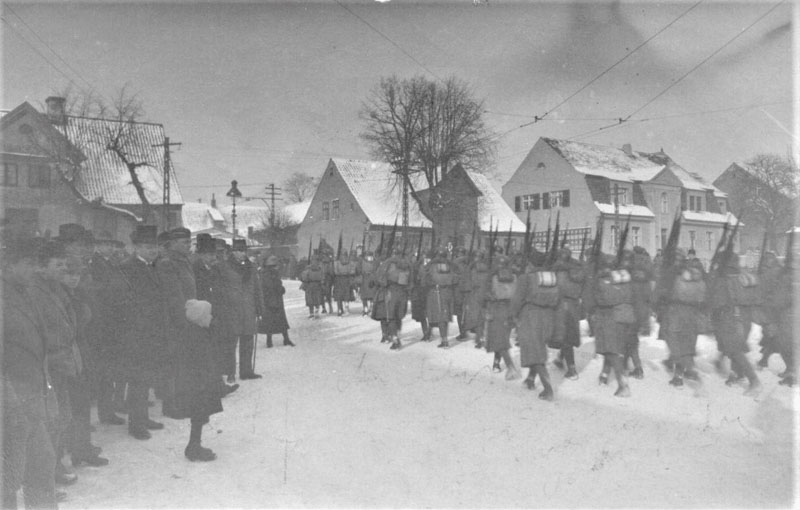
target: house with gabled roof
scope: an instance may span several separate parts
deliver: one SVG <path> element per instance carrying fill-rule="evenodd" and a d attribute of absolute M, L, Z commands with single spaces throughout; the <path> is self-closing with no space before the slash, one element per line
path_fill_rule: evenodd
<path fill-rule="evenodd" d="M 389 163 L 362 160 L 331 158 L 320 178 L 297 235 L 299 256 L 306 256 L 309 242 L 315 251 L 322 241 L 335 248 L 341 235 L 344 249 L 348 251 L 351 245 L 355 248 L 364 242 L 366 249 L 374 251 L 378 247 L 382 232 L 388 235 L 397 223 L 397 236 L 409 235 L 415 240 L 421 231 L 431 233 L 431 221 L 423 214 L 415 200 L 408 198 L 408 228 L 402 229 L 402 187 L 397 185 Z M 418 188 L 412 183 L 413 189 Z"/>
<path fill-rule="evenodd" d="M 64 112 L 64 98 L 52 97 L 47 99 L 47 112 L 42 113 L 26 102 L 0 118 L 2 141 L 0 156 L 4 172 L 0 188 L 3 203 L 2 222 L 4 229 L 31 235 L 57 234 L 59 224 L 78 223 L 97 234 L 127 242 L 136 224 L 144 220 L 144 207 L 125 164 L 108 150 L 108 134 L 118 129 L 120 122 L 115 120 L 70 116 Z M 164 140 L 164 125 L 154 123 L 126 122 L 125 150 L 138 163 L 137 174 L 147 200 L 151 205 L 150 223 L 156 224 L 162 229 L 182 225 L 180 212 L 183 200 L 173 167 L 168 169 L 170 180 L 169 206 L 163 207 L 164 152 L 160 146 Z"/>
<path fill-rule="evenodd" d="M 652 255 L 665 245 L 676 213 L 681 210 L 682 220 L 680 247 L 694 248 L 700 260 L 709 261 L 715 249 L 725 223 L 737 221 L 729 211 L 726 194 L 695 173 L 687 171 L 662 151 L 651 153 L 635 151 L 627 144 L 620 148 L 541 137 L 503 187 L 502 196 L 522 220 L 530 210 L 532 221 L 542 226 L 560 214 L 562 228 L 566 228 L 568 237 L 578 239 L 575 229 L 589 229 L 593 239 L 598 218 L 603 218 L 603 252 L 613 252 L 617 243 L 617 236 L 630 216 L 630 227 L 627 247 L 642 246 Z"/>

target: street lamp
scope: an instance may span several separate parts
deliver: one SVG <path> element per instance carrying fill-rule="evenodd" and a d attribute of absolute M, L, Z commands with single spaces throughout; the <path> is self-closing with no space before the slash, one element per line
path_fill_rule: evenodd
<path fill-rule="evenodd" d="M 232 216 L 233 239 L 236 240 L 236 198 L 242 197 L 241 193 L 238 189 L 236 180 L 231 180 L 231 188 L 226 194 L 226 196 L 231 197 L 233 202 Z"/>

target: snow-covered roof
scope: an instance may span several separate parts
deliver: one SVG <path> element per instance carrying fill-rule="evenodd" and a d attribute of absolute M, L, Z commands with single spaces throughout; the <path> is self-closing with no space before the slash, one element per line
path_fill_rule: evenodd
<path fill-rule="evenodd" d="M 653 212 L 648 207 L 640 205 L 619 205 L 619 215 L 625 217 L 629 215 L 636 217 L 654 217 Z M 595 200 L 594 204 L 602 214 L 615 214 L 615 208 L 614 204 L 609 204 L 597 202 Z"/>
<path fill-rule="evenodd" d="M 300 224 L 303 221 L 311 204 L 311 199 L 309 199 L 304 201 L 287 205 L 283 208 L 282 212 L 288 222 Z"/>
<path fill-rule="evenodd" d="M 547 138 L 541 138 L 556 151 L 579 172 L 590 175 L 594 175 L 620 181 L 649 181 L 659 173 L 665 166 L 650 159 L 649 154 L 633 151 L 629 154 L 622 149 L 605 146 L 572 141 Z"/>
<path fill-rule="evenodd" d="M 721 214 L 707 211 L 687 211 L 682 212 L 683 219 L 687 221 L 723 223 L 729 223 L 734 226 L 738 220 L 732 213 Z M 744 223 L 740 223 L 740 226 L 744 226 Z"/>
<path fill-rule="evenodd" d="M 163 200 L 163 175 L 164 153 L 162 146 L 164 139 L 164 127 L 160 124 L 138 122 L 134 123 L 123 123 L 113 120 L 67 116 L 65 126 L 55 125 L 86 157 L 76 183 L 79 190 L 90 199 L 102 198 L 104 202 L 111 204 L 142 204 L 132 182 L 129 170 L 116 154 L 107 148 L 109 137 L 123 130 L 124 148 L 130 163 L 146 163 L 135 170 L 143 186 L 147 200 L 153 205 L 160 205 Z M 174 168 L 170 168 L 170 204 L 182 204 L 183 200 L 175 173 Z"/>
<path fill-rule="evenodd" d="M 224 239 L 230 245 L 233 238 L 233 233 L 215 228 L 209 228 L 195 232 L 192 232 L 192 242 L 194 242 L 198 234 L 205 233 L 211 235 L 212 238 L 217 238 Z M 260 243 L 253 239 L 248 238 L 245 236 L 238 235 L 236 239 L 245 239 L 247 246 L 256 247 L 262 246 Z"/>
<path fill-rule="evenodd" d="M 525 232 L 527 226 L 518 217 L 487 178 L 483 175 L 475 172 L 465 170 L 465 172 L 482 195 L 478 200 L 479 227 L 481 231 L 488 231 L 499 224 L 501 230 L 505 230 L 507 233 L 510 224 L 512 232 Z"/>
<path fill-rule="evenodd" d="M 722 192 L 712 184 L 705 181 L 705 179 L 695 172 L 690 172 L 685 169 L 670 159 L 667 166 L 672 173 L 680 180 L 683 187 L 690 190 L 701 191 L 712 190 L 715 195 Z M 722 196 L 727 196 L 723 194 Z"/>
<path fill-rule="evenodd" d="M 236 225 L 237 231 L 246 231 L 248 227 L 252 227 L 257 230 L 262 229 L 268 222 L 270 215 L 269 207 L 265 205 L 244 205 L 237 203 L 236 210 Z M 232 215 L 233 205 L 219 207 L 220 212 L 224 217 L 228 228 L 232 228 L 233 220 Z"/>
<path fill-rule="evenodd" d="M 193 202 L 188 202 L 183 204 L 181 209 L 182 221 L 183 226 L 194 232 L 214 227 L 214 222 L 218 216 L 220 221 L 224 221 L 218 210 L 205 203 Z"/>
<path fill-rule="evenodd" d="M 357 202 L 367 217 L 369 222 L 374 225 L 384 225 L 391 226 L 402 221 L 402 188 L 395 183 L 395 176 L 392 172 L 392 168 L 388 163 L 372 161 L 333 158 L 332 161 Z M 409 226 L 416 227 L 430 227 L 431 223 L 421 212 L 415 200 L 409 196 L 408 206 Z M 422 189 L 425 185 L 424 180 L 412 175 L 412 185 L 415 191 Z"/>

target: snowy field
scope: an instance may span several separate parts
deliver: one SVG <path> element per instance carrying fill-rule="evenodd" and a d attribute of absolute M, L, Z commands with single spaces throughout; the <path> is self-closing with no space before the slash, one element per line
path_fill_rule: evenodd
<path fill-rule="evenodd" d="M 784 364 L 774 355 L 768 369 L 758 372 L 765 389 L 757 399 L 743 396 L 744 387 L 727 388 L 711 364 L 717 353 L 713 340 L 702 338 L 698 363 L 704 382 L 702 389 L 675 389 L 667 384 L 669 376 L 659 361 L 667 356 L 664 342 L 643 338 L 641 349 L 646 378 L 631 381 L 632 398 L 614 398 L 615 384 L 598 386 L 601 359 L 595 359 L 593 339 L 586 337 L 576 355 L 580 379 L 563 381 L 560 370 L 550 366 L 556 389 L 556 402 L 542 402 L 518 380 L 506 382 L 503 374 L 491 373 L 492 356 L 465 341 L 448 350 L 437 349 L 437 333 L 431 343 L 416 342 L 421 336 L 418 325 L 407 318 L 401 335 L 405 346 L 399 353 L 380 343 L 380 325 L 362 316 L 360 304 L 353 304 L 351 316 L 309 320 L 297 282 L 287 282 L 286 304 L 295 348 L 285 347 L 278 336 L 273 349 L 265 349 L 265 336 L 259 336 L 256 369 L 265 378 L 241 382 L 241 389 L 222 400 L 226 411 L 212 417 L 203 434 L 203 443 L 219 455 L 214 463 L 190 463 L 182 454 L 189 435 L 189 421 L 174 421 L 160 416 L 160 403 L 151 409 L 151 417 L 167 425 L 143 443 L 127 435 L 127 427 L 98 424 L 93 438 L 110 460 L 109 467 L 78 469 L 79 483 L 66 489 L 70 497 L 60 508 L 270 508 L 281 507 L 350 508 L 354 507 L 579 508 L 779 508 L 797 505 L 794 429 L 799 390 L 777 385 Z"/>

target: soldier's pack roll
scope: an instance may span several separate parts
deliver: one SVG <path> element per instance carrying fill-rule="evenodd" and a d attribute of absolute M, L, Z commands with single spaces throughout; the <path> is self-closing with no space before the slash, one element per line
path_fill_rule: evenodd
<path fill-rule="evenodd" d="M 557 286 L 557 277 L 555 273 L 547 271 L 540 271 L 529 273 L 524 276 L 528 279 L 528 291 L 525 301 L 531 304 L 542 307 L 554 308 L 558 305 L 559 299 L 559 290 Z"/>

